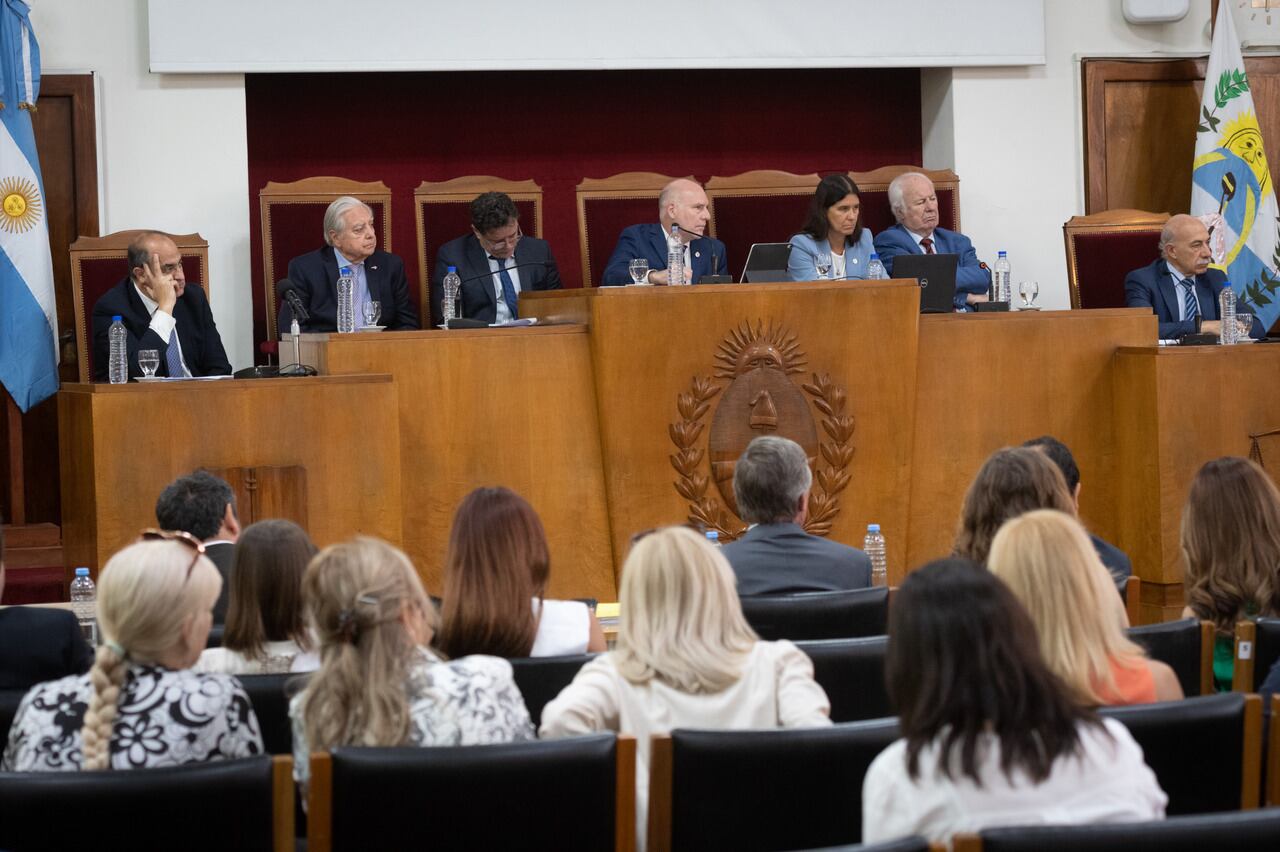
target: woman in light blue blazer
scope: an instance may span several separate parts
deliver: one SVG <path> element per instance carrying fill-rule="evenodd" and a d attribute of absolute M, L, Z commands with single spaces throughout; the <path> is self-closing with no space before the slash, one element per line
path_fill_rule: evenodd
<path fill-rule="evenodd" d="M 812 281 L 820 278 L 814 259 L 819 252 L 829 254 L 833 266 L 825 277 L 839 279 L 864 279 L 870 256 L 874 249 L 870 230 L 862 226 L 860 214 L 860 189 L 846 174 L 833 174 L 823 178 L 819 183 L 810 205 L 807 219 L 801 232 L 790 238 L 791 249 L 788 262 L 789 277 L 795 281 Z"/>

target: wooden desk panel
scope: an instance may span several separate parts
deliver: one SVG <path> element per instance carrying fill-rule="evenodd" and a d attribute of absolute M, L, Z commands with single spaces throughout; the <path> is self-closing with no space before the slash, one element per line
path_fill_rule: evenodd
<path fill-rule="evenodd" d="M 141 529 L 156 526 L 154 507 L 160 491 L 175 478 L 199 467 L 244 467 L 298 464 L 308 468 L 307 508 L 311 536 L 321 547 L 362 532 L 400 543 L 400 453 L 397 441 L 367 441 L 369 435 L 395 435 L 398 391 L 387 374 L 354 377 L 279 379 L 113 385 L 64 384 L 58 396 L 64 546 L 68 565 L 99 568 L 111 554 L 133 540 Z"/>

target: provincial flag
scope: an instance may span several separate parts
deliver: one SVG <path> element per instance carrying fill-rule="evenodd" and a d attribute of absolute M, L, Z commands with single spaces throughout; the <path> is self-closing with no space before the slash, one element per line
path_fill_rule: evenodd
<path fill-rule="evenodd" d="M 29 7 L 20 0 L 0 0 L 0 381 L 23 412 L 55 393 L 59 387 L 56 303 L 49 240 L 46 205 L 30 113 L 35 107 L 39 83 L 39 50 L 29 22 Z"/>

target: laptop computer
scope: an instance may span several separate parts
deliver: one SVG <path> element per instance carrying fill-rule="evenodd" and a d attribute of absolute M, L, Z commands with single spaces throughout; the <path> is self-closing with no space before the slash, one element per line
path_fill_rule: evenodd
<path fill-rule="evenodd" d="M 893 258 L 893 278 L 916 278 L 921 288 L 920 299 L 920 313 L 949 313 L 955 311 L 954 298 L 956 291 L 956 274 L 959 256 L 955 254 L 931 254 L 911 255 L 903 254 Z"/>
<path fill-rule="evenodd" d="M 787 243 L 756 243 L 751 246 L 740 281 L 747 283 L 785 282 L 791 280 L 787 270 L 791 245 Z"/>

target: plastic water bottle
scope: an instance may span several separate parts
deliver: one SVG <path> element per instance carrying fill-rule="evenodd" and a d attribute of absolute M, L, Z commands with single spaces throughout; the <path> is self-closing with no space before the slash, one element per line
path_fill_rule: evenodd
<path fill-rule="evenodd" d="M 1236 319 L 1236 313 L 1237 297 L 1230 282 L 1225 282 L 1219 296 L 1220 338 L 1220 345 L 1231 345 L 1238 342 L 1238 331 Z"/>
<path fill-rule="evenodd" d="M 867 272 L 866 276 L 867 280 L 887 280 L 889 277 L 883 264 L 880 260 L 877 253 L 871 253 L 867 268 Z"/>
<path fill-rule="evenodd" d="M 864 540 L 864 550 L 871 560 L 871 581 L 873 586 L 887 586 L 887 562 L 885 538 L 881 533 L 879 524 L 868 524 L 867 533 Z"/>
<path fill-rule="evenodd" d="M 340 268 L 337 286 L 338 299 L 337 308 L 337 329 L 339 333 L 353 333 L 356 329 L 354 306 L 354 278 L 351 268 L 345 266 Z"/>
<path fill-rule="evenodd" d="M 109 333 L 109 383 L 114 384 L 122 384 L 128 382 L 127 332 L 120 315 L 113 315 Z"/>
<path fill-rule="evenodd" d="M 669 275 L 668 280 L 669 285 L 685 285 L 683 242 L 680 238 L 680 226 L 674 223 L 671 227 L 671 241 L 668 251 L 667 266 Z"/>
<path fill-rule="evenodd" d="M 715 547 L 720 547 L 718 530 L 707 530 L 705 533 L 705 537 L 710 544 Z"/>
<path fill-rule="evenodd" d="M 992 301 L 1009 303 L 1011 299 L 1011 267 L 1005 250 L 998 251 L 998 257 L 993 270 L 993 288 Z"/>
<path fill-rule="evenodd" d="M 91 578 L 87 567 L 77 567 L 75 571 L 75 578 L 71 584 L 70 589 L 72 608 L 77 618 L 86 641 L 92 647 L 97 645 L 96 596 L 96 586 Z"/>
<path fill-rule="evenodd" d="M 442 282 L 442 323 L 447 326 L 448 321 L 455 317 L 457 299 L 461 286 L 461 279 L 454 266 L 447 267 L 447 273 Z"/>

